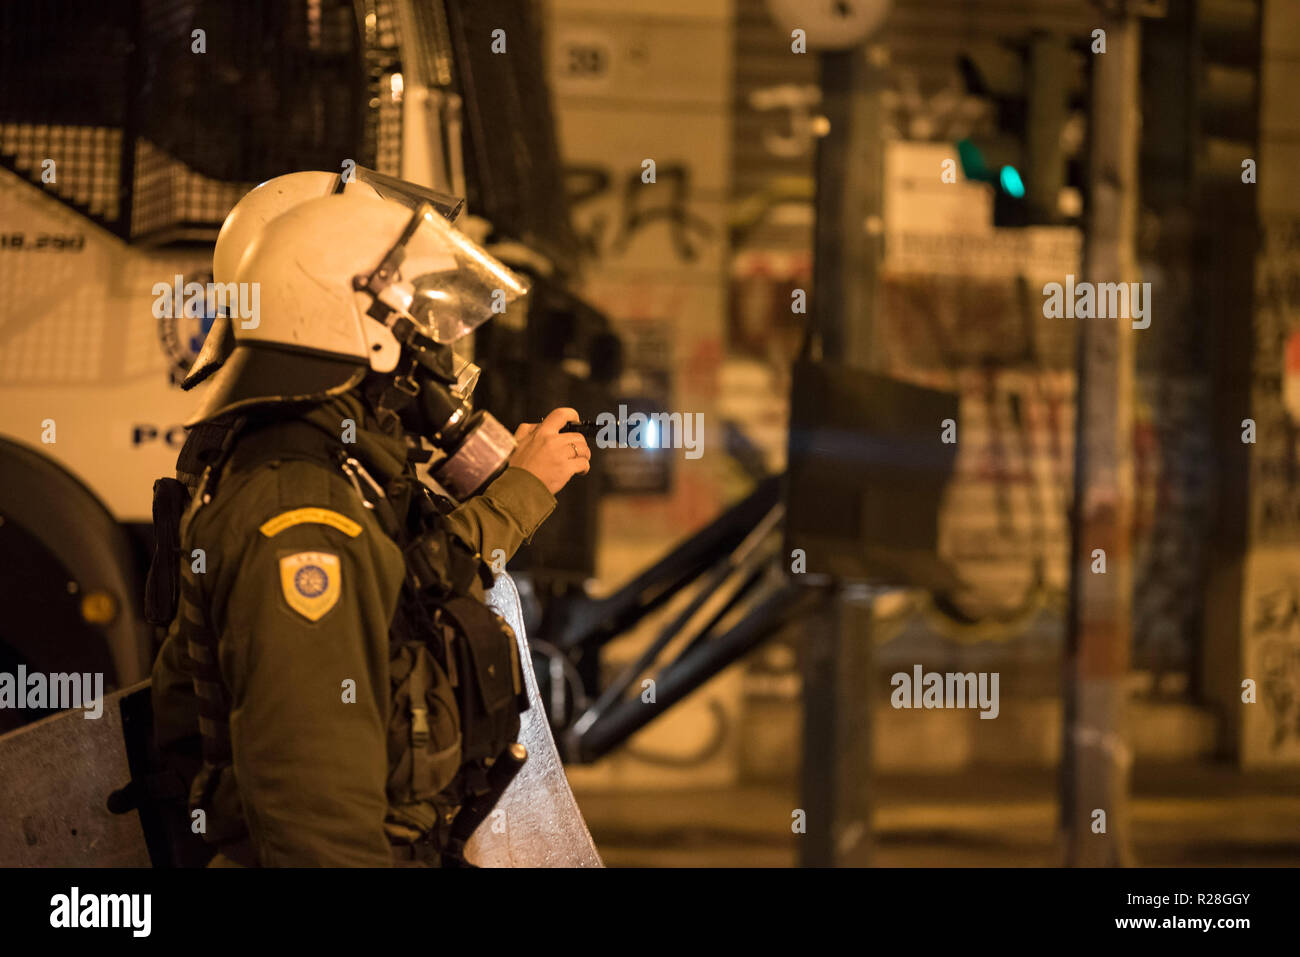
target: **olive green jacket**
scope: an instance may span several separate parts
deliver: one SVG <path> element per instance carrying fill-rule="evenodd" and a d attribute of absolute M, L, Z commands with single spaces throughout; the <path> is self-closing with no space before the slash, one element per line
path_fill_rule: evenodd
<path fill-rule="evenodd" d="M 213 864 L 245 863 L 266 866 L 389 866 L 392 857 L 383 827 L 387 806 L 387 727 L 390 705 L 388 633 L 405 573 L 402 555 L 342 473 L 309 460 L 265 461 L 243 472 L 228 466 L 210 503 L 193 503 L 182 521 L 182 615 L 195 613 L 196 603 L 216 635 L 221 678 L 231 697 L 230 736 L 233 765 L 220 774 L 205 812 L 205 837 L 224 849 Z M 511 467 L 480 494 L 449 515 L 450 528 L 486 557 L 501 549 L 507 561 L 553 510 L 556 500 L 535 475 Z M 164 749 L 199 733 L 198 704 L 175 621 L 152 671 L 156 738 Z M 402 470 L 406 447 L 399 433 L 387 434 L 368 418 L 359 399 L 347 394 L 318 407 L 303 418 L 338 439 L 347 419 L 356 423 L 356 457 L 381 484 Z"/>

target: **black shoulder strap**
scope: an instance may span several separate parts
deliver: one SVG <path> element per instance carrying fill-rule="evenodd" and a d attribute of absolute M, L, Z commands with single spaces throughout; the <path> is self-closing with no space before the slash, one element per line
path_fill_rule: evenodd
<path fill-rule="evenodd" d="M 223 462 L 245 420 L 239 416 L 221 416 L 209 422 L 201 423 L 192 428 L 178 457 L 175 478 L 165 477 L 154 482 L 152 508 L 154 551 L 145 585 L 145 617 L 152 624 L 166 627 L 174 618 L 178 607 L 180 576 L 179 559 L 181 519 L 193 496 L 202 493 L 220 471 Z"/>
<path fill-rule="evenodd" d="M 145 584 L 145 618 L 151 624 L 162 626 L 170 624 L 178 608 L 180 576 L 179 562 L 181 517 L 190 499 L 189 491 L 182 482 L 166 476 L 154 481 L 152 511 L 154 538 L 154 551 Z"/>
<path fill-rule="evenodd" d="M 196 492 L 204 474 L 215 465 L 218 472 L 223 460 L 232 446 L 234 439 L 246 421 L 245 416 L 223 415 L 192 427 L 178 457 L 176 468 L 176 479 L 188 487 L 192 494 Z"/>

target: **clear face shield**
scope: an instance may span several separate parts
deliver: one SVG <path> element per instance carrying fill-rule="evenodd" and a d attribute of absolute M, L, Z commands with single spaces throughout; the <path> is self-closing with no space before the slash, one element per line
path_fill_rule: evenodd
<path fill-rule="evenodd" d="M 371 316 L 391 325 L 399 339 L 415 349 L 420 340 L 450 346 L 527 294 L 529 284 L 451 224 L 463 207 L 463 200 L 357 166 L 354 176 L 387 199 L 400 203 L 413 211 L 405 230 L 377 268 L 363 283 L 358 276 L 357 289 L 368 289 L 384 308 L 370 310 Z M 412 343 L 403 334 L 413 332 L 384 314 L 385 310 L 401 314 L 414 327 Z"/>
<path fill-rule="evenodd" d="M 353 287 L 373 297 L 368 316 L 386 325 L 422 370 L 405 378 L 419 385 L 414 407 L 419 413 L 422 433 L 431 440 L 439 457 L 428 466 L 429 475 L 456 499 L 463 500 L 481 489 L 504 470 L 515 443 L 509 432 L 490 414 L 472 409 L 469 398 L 481 374 L 478 366 L 452 351 L 451 346 L 528 293 L 529 284 L 450 223 L 463 204 L 454 198 L 359 168 L 356 175 L 382 195 L 411 209 L 411 218 L 374 271 L 353 278 Z"/>

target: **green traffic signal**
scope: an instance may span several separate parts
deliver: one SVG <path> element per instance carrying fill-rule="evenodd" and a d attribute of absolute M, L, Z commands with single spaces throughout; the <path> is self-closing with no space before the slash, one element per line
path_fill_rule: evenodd
<path fill-rule="evenodd" d="M 1002 165 L 996 177 L 989 168 L 979 147 L 969 138 L 957 142 L 956 146 L 964 174 L 967 180 L 985 182 L 998 185 L 1005 194 L 1016 199 L 1024 198 L 1026 191 L 1023 180 L 1019 172 L 1013 165 Z"/>
<path fill-rule="evenodd" d="M 1025 197 L 1025 186 L 1018 171 L 1010 165 L 1003 165 L 1000 171 L 1000 183 L 1002 190 L 1015 199 L 1019 199 Z"/>

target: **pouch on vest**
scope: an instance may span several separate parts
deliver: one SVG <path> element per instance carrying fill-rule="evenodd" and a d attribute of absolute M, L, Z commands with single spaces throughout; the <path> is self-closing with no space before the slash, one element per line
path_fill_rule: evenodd
<path fill-rule="evenodd" d="M 497 758 L 506 747 L 517 739 L 520 727 L 520 713 L 528 708 L 515 636 L 509 626 L 483 603 L 469 597 L 459 597 L 442 604 L 439 609 L 441 620 L 451 627 L 447 652 L 449 664 L 455 671 L 460 711 L 463 758 L 466 763 Z"/>
<path fill-rule="evenodd" d="M 493 585 L 493 576 L 491 570 L 472 549 L 457 536 L 448 532 L 440 525 L 436 525 L 417 537 L 404 547 L 404 557 L 410 581 L 417 592 L 441 595 L 465 594 L 476 581 L 486 590 Z"/>
<path fill-rule="evenodd" d="M 422 641 L 402 642 L 390 660 L 390 671 L 392 711 L 388 725 L 389 780 L 387 790 L 391 802 L 400 805 L 430 800 L 453 781 L 462 763 L 462 741 L 459 715 L 450 679 Z"/>

